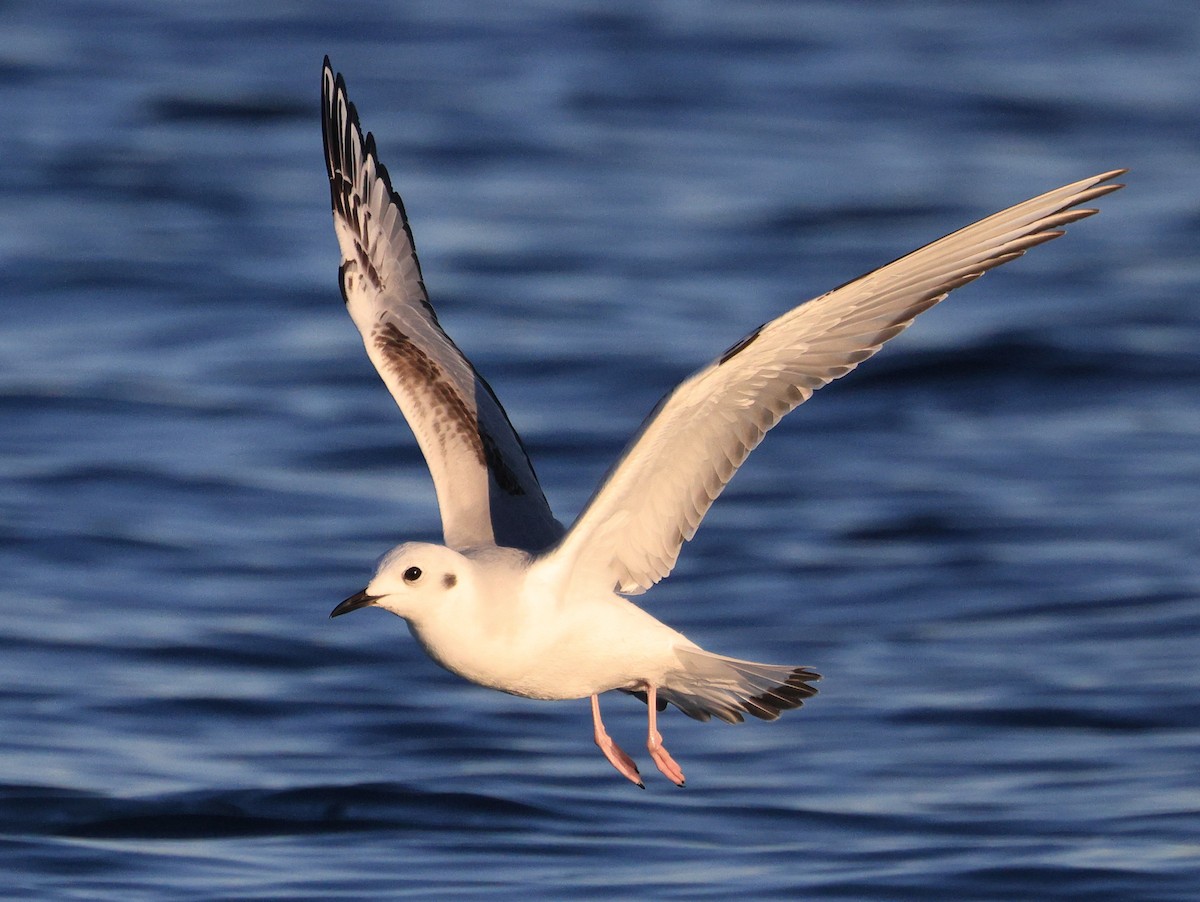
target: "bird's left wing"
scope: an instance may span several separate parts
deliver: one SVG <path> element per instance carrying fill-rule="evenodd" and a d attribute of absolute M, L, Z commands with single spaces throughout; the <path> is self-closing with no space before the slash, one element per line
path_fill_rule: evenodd
<path fill-rule="evenodd" d="M 1031 248 L 1063 234 L 1061 227 L 1097 212 L 1077 206 L 1122 187 L 1109 181 L 1125 170 L 1118 170 L 1083 180 L 1021 203 L 951 234 L 794 309 L 745 336 L 717 360 L 688 378 L 657 405 L 560 544 L 543 558 L 546 565 L 588 585 L 602 584 L 625 594 L 639 594 L 670 573 L 685 541 L 691 539 L 705 513 L 753 448 L 784 415 L 809 398 L 815 390 L 848 373 L 948 293 Z"/>
<path fill-rule="evenodd" d="M 553 517 L 521 441 L 491 389 L 441 327 L 427 295 L 402 201 L 393 189 L 387 171 L 378 160 L 373 135 L 364 136 L 341 75 L 335 75 L 326 56 L 323 72 L 323 133 L 335 228 L 343 259 L 338 275 L 347 308 L 362 336 L 369 357 L 409 423 L 430 469 L 441 513 L 445 544 L 455 548 L 492 543 L 534 551 L 542 550 L 561 536 L 563 528 Z"/>

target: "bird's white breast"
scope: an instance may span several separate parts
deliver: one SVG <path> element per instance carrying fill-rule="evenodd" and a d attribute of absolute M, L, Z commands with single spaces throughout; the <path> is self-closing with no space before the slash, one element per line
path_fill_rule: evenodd
<path fill-rule="evenodd" d="M 525 566 L 528 557 L 491 553 L 471 560 L 470 586 L 433 616 L 409 623 L 414 635 L 433 659 L 449 670 L 477 684 L 518 695 L 546 699 L 579 698 L 611 689 L 637 687 L 678 665 L 672 648 L 689 641 L 627 600 L 608 593 L 582 598 L 562 598 L 556 586 Z"/>

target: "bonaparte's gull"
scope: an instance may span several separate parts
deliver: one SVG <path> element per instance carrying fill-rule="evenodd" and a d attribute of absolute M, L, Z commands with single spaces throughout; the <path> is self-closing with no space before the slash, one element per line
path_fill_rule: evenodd
<path fill-rule="evenodd" d="M 816 390 L 853 369 L 954 289 L 1062 234 L 1062 227 L 1097 212 L 1078 206 L 1118 189 L 1118 169 L 1050 191 L 968 226 L 803 304 L 755 329 L 667 394 L 653 410 L 568 531 L 553 516 L 526 452 L 495 394 L 441 327 L 428 298 L 406 214 L 369 133 L 364 137 L 344 84 L 325 58 L 323 74 L 323 131 L 335 229 L 343 258 L 339 273 L 342 296 L 378 372 L 408 421 L 431 472 L 442 520 L 444 545 L 409 542 L 387 552 L 366 588 L 337 605 L 331 617 L 375 605 L 404 618 L 419 644 L 442 667 L 483 686 L 534 699 L 590 698 L 596 744 L 619 773 L 643 787 L 636 763 L 606 734 L 597 697 L 610 689 L 633 694 L 648 704 L 648 751 L 661 773 L 682 787 L 684 774 L 663 746 L 655 719 L 669 702 L 694 719 L 741 722 L 747 713 L 768 721 L 813 695 L 819 674 L 809 668 L 752 663 L 707 652 L 624 597 L 644 592 L 671 572 L 684 542 L 691 539 L 710 505 L 764 434 Z"/>

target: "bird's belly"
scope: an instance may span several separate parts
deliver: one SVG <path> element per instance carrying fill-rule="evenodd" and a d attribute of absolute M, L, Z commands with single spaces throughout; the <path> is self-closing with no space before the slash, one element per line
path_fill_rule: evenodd
<path fill-rule="evenodd" d="M 552 700 L 579 698 L 638 682 L 620 669 L 609 666 L 596 666 L 596 655 L 579 655 L 579 649 L 557 646 L 535 648 L 519 647 L 498 643 L 464 653 L 463 648 L 445 649 L 425 645 L 425 650 L 439 665 L 461 677 L 476 684 L 523 697 Z"/>
<path fill-rule="evenodd" d="M 552 700 L 581 698 L 614 689 L 643 687 L 647 682 L 660 683 L 664 672 L 678 663 L 673 651 L 678 640 L 687 641 L 675 631 L 638 611 L 643 617 L 636 630 L 596 629 L 565 622 L 558 630 L 527 629 L 503 633 L 461 628 L 447 636 L 414 631 L 414 635 L 433 659 L 444 668 L 476 684 L 523 697 Z M 648 628 L 647 619 L 658 629 Z"/>

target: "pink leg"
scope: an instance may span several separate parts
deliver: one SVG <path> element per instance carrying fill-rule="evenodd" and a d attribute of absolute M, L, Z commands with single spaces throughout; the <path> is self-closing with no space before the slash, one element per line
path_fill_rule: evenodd
<path fill-rule="evenodd" d="M 645 788 L 635 763 L 611 738 L 606 731 L 602 722 L 599 707 L 598 695 L 591 695 L 591 702 L 594 725 L 594 736 L 595 742 L 607 759 L 621 774 L 641 788 Z"/>
<path fill-rule="evenodd" d="M 652 685 L 647 688 L 648 724 L 648 738 L 647 747 L 658 769 L 669 779 L 679 786 L 685 786 L 685 778 L 679 766 L 662 745 L 662 738 L 656 726 L 657 714 L 657 708 L 656 687 Z"/>

